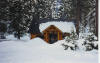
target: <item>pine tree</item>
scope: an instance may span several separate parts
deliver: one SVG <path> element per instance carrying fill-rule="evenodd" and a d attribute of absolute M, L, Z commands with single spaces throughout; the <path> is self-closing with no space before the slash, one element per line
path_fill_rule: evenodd
<path fill-rule="evenodd" d="M 9 30 L 10 34 L 12 32 L 15 36 L 16 37 L 19 39 L 20 39 L 20 37 L 24 35 L 24 34 L 28 32 L 29 28 L 29 26 L 33 18 L 33 15 L 35 12 L 34 8 L 35 2 L 34 0 L 20 0 L 18 1 L 14 0 L 10 0 L 9 3 L 9 16 L 10 20 L 9 18 L 10 23 Z"/>
<path fill-rule="evenodd" d="M 85 33 L 86 26 L 87 26 L 89 22 L 87 20 L 87 16 L 91 11 L 92 9 L 93 11 L 93 7 L 94 8 L 96 3 L 95 2 L 94 0 L 83 0 L 85 1 L 80 1 L 81 14 L 80 16 L 81 16 L 80 29 L 81 29 L 80 32 Z M 93 22 L 92 25 L 95 25 Z M 95 18 L 94 16 L 93 18 Z"/>
<path fill-rule="evenodd" d="M 8 1 L 6 0 L 0 0 L 0 21 L 4 20 L 5 21 L 9 20 L 8 19 Z"/>
<path fill-rule="evenodd" d="M 5 33 L 7 32 L 7 28 L 8 16 L 9 13 L 8 8 L 9 8 L 8 5 L 8 1 L 6 0 L 0 0 L 0 35 L 2 35 L 1 39 L 2 37 L 5 38 Z"/>
<path fill-rule="evenodd" d="M 71 50 L 75 50 L 78 49 L 77 42 L 78 38 L 77 34 L 73 31 L 72 31 L 71 35 L 66 37 L 65 40 L 66 40 L 65 43 L 62 44 L 64 47 L 66 51 L 69 47 Z"/>
<path fill-rule="evenodd" d="M 22 24 L 21 26 L 22 18 L 22 12 L 23 14 L 22 10 L 23 12 L 22 8 L 21 3 L 20 1 L 16 1 L 14 2 L 13 2 L 12 6 L 10 8 L 10 14 L 11 22 L 10 26 L 13 30 L 15 37 L 18 37 L 16 38 L 20 39 L 21 33 L 22 27 L 21 29 Z"/>
<path fill-rule="evenodd" d="M 86 36 L 88 37 L 85 37 L 85 42 L 84 40 L 83 46 L 85 46 L 85 50 L 88 51 L 90 51 L 94 49 L 98 50 L 98 44 L 96 40 L 97 40 L 97 37 L 92 33 Z"/>
<path fill-rule="evenodd" d="M 62 0 L 62 1 L 64 8 L 64 13 L 66 18 L 69 19 L 75 19 L 76 17 L 75 18 L 76 14 L 76 0 Z"/>

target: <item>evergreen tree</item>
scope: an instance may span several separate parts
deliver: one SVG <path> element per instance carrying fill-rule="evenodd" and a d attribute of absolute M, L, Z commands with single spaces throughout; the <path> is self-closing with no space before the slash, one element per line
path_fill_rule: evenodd
<path fill-rule="evenodd" d="M 80 29 L 79 30 L 80 30 L 80 32 L 82 32 L 82 33 L 85 32 L 85 29 L 87 25 L 88 24 L 87 17 L 86 17 L 92 10 L 95 9 L 96 6 L 96 0 L 82 0 L 82 1 L 81 0 L 62 0 L 63 3 L 64 5 L 64 13 L 66 14 L 66 16 L 68 19 L 78 19 L 80 23 Z M 95 26 L 95 24 L 94 24 L 96 22 L 92 23 L 93 26 Z M 95 19 L 95 17 L 91 16 L 93 18 Z M 95 11 L 94 13 L 96 13 Z M 91 19 L 90 19 L 91 20 Z M 91 21 L 90 22 L 91 22 Z"/>
<path fill-rule="evenodd" d="M 85 32 L 86 26 L 87 26 L 89 22 L 88 23 L 89 19 L 87 22 L 87 15 L 91 12 L 91 8 L 93 11 L 93 7 L 94 8 L 96 3 L 95 0 L 83 0 L 85 1 L 80 1 L 80 6 L 79 4 L 80 10 L 80 32 L 85 33 L 86 31 Z M 93 22 L 92 25 L 95 25 Z M 94 17 L 93 17 L 94 19 L 96 18 Z"/>
<path fill-rule="evenodd" d="M 23 19 L 22 16 L 23 18 L 23 10 L 21 4 L 21 2 L 20 1 L 16 1 L 11 3 L 12 5 L 10 8 L 10 14 L 11 22 L 10 26 L 13 31 L 11 32 L 14 32 L 15 38 L 16 36 L 19 40 L 21 36 L 21 35 L 23 32 L 23 27 L 21 23 L 22 23 Z"/>
<path fill-rule="evenodd" d="M 6 21 L 8 20 L 8 7 L 9 9 L 8 5 L 8 1 L 6 0 L 0 0 L 0 21 L 3 21 L 1 20 Z"/>
<path fill-rule="evenodd" d="M 65 40 L 66 40 L 65 43 L 62 44 L 62 47 L 63 45 L 66 51 L 69 47 L 71 50 L 75 50 L 78 49 L 77 42 L 78 38 L 77 34 L 73 31 L 72 31 L 71 35 L 66 37 Z"/>
<path fill-rule="evenodd" d="M 6 36 L 4 35 L 7 31 L 8 18 L 9 11 L 8 10 L 9 6 L 8 8 L 8 1 L 6 0 L 0 0 L 0 36 L 1 34 L 3 38 L 4 37 Z"/>
<path fill-rule="evenodd" d="M 66 18 L 69 19 L 75 19 L 76 17 L 75 18 L 76 14 L 76 0 L 62 0 L 62 1 L 64 8 L 64 13 Z"/>
<path fill-rule="evenodd" d="M 92 33 L 88 35 L 87 34 L 87 38 L 86 36 L 83 44 L 84 47 L 85 45 L 85 50 L 88 51 L 90 51 L 94 49 L 98 50 L 98 44 L 96 40 L 97 40 L 97 37 Z"/>
<path fill-rule="evenodd" d="M 34 5 L 35 3 L 34 2 L 36 1 L 32 0 L 23 0 L 15 1 L 17 0 L 13 0 L 9 1 L 9 15 L 11 23 L 10 22 L 9 31 L 13 33 L 14 33 L 15 37 L 18 37 L 16 38 L 20 39 L 20 37 L 24 35 L 24 34 L 28 32 L 29 28 L 29 26 L 33 18 L 34 10 Z"/>

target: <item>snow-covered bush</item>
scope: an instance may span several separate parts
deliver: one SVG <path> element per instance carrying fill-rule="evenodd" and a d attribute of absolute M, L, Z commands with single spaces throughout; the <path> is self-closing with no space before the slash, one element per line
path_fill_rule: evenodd
<path fill-rule="evenodd" d="M 86 51 L 90 51 L 94 49 L 98 49 L 98 44 L 96 40 L 97 40 L 97 37 L 93 34 L 88 34 L 90 35 L 86 35 L 88 36 L 83 39 L 85 39 L 82 45 L 85 46 Z"/>
<path fill-rule="evenodd" d="M 77 41 L 78 37 L 76 33 L 72 31 L 71 35 L 66 37 L 65 38 L 65 43 L 62 44 L 62 47 L 63 45 L 66 51 L 68 49 L 75 50 L 78 48 L 77 43 Z"/>
<path fill-rule="evenodd" d="M 97 37 L 92 33 L 80 33 L 79 38 L 75 32 L 72 32 L 70 36 L 65 37 L 65 41 L 62 45 L 66 51 L 68 49 L 74 50 L 79 49 L 77 50 L 89 51 L 93 50 L 95 50 L 93 49 L 98 50 L 98 44 Z"/>

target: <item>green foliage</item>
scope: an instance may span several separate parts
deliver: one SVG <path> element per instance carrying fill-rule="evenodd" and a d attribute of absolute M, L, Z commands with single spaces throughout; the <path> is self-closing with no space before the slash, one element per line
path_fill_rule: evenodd
<path fill-rule="evenodd" d="M 4 20 L 4 21 L 8 20 L 8 13 L 9 15 L 8 10 L 8 1 L 6 0 L 0 0 L 0 21 Z"/>
<path fill-rule="evenodd" d="M 95 26 L 95 24 L 94 23 L 96 23 L 96 22 L 93 23 L 92 20 L 94 19 L 95 20 L 96 16 L 93 16 L 95 12 L 96 13 L 96 11 L 93 11 L 95 8 L 96 7 L 96 0 L 82 0 L 82 1 L 80 1 L 80 9 L 81 9 L 81 15 L 80 16 L 81 16 L 81 22 L 80 23 L 81 25 L 80 25 L 80 28 L 81 29 L 80 32 L 85 32 L 86 26 L 90 24 L 90 27 L 92 27 L 93 28 L 93 26 Z M 93 14 L 93 15 L 88 16 L 92 10 L 93 11 L 91 14 Z M 92 17 L 91 19 L 90 17 Z M 89 19 L 90 18 L 90 19 Z M 92 22 L 92 23 L 91 22 Z M 92 26 L 91 26 L 92 25 Z"/>
<path fill-rule="evenodd" d="M 86 51 L 90 51 L 94 49 L 97 49 L 98 51 L 98 44 L 96 40 L 97 40 L 96 36 L 93 34 L 88 35 L 85 39 L 85 40 L 83 44 L 84 47 L 85 45 Z"/>
<path fill-rule="evenodd" d="M 3 33 L 7 32 L 7 25 L 4 23 L 0 23 L 0 32 L 4 32 Z"/>
<path fill-rule="evenodd" d="M 62 0 L 62 1 L 64 5 L 64 12 L 66 15 L 67 19 L 75 19 L 76 17 L 75 18 L 76 14 L 76 0 Z"/>
<path fill-rule="evenodd" d="M 31 22 L 34 17 L 32 16 L 35 15 L 37 17 L 36 20 L 47 18 L 47 19 L 51 19 L 52 17 L 52 11 L 51 7 L 53 2 L 55 1 L 53 0 L 0 0 L 0 20 L 0 24 L 2 24 L 3 26 L 2 26 L 2 30 L 5 32 L 7 32 L 6 30 L 11 33 L 13 33 L 20 38 L 24 34 L 28 31 L 29 26 Z M 76 17 L 76 8 L 79 7 L 81 11 L 80 16 L 82 20 L 83 27 L 85 27 L 87 23 L 85 19 L 86 15 L 90 12 L 91 9 L 95 8 L 95 0 L 81 0 L 83 1 L 77 0 L 61 0 L 62 5 L 63 5 L 60 10 L 61 14 L 63 14 L 65 15 L 61 17 L 67 18 L 66 17 L 70 19 L 71 17 L 72 19 Z M 78 1 L 80 1 L 80 5 L 78 6 L 76 5 Z M 74 38 L 71 38 L 70 36 L 70 38 L 74 40 Z M 3 23 L 3 24 L 1 23 L 1 22 L 5 22 Z M 5 28 L 6 26 L 7 28 L 7 29 Z M 63 10 L 61 9 L 64 8 Z M 9 20 L 9 24 L 8 22 Z M 3 25 L 4 24 L 5 23 L 5 25 L 4 25 Z"/>
<path fill-rule="evenodd" d="M 77 42 L 78 37 L 76 33 L 73 31 L 72 31 L 71 35 L 66 37 L 65 40 L 66 43 L 62 44 L 62 47 L 63 45 L 66 51 L 69 47 L 71 50 L 75 50 L 78 49 Z"/>
<path fill-rule="evenodd" d="M 8 21 L 8 13 L 9 15 L 8 8 L 8 1 L 6 0 L 0 0 L 0 38 L 3 38 L 4 40 L 5 36 L 4 34 L 7 32 L 7 24 L 6 24 Z"/>
<path fill-rule="evenodd" d="M 22 37 L 28 30 L 29 25 L 32 19 L 33 12 L 32 9 L 33 9 L 31 5 L 33 4 L 27 2 L 31 2 L 31 0 L 26 1 L 22 0 L 23 1 L 9 1 L 9 19 L 10 17 L 9 21 L 10 19 L 10 24 L 9 28 L 10 30 L 10 34 L 12 32 L 15 36 L 15 38 L 16 36 L 19 40 L 21 36 Z"/>

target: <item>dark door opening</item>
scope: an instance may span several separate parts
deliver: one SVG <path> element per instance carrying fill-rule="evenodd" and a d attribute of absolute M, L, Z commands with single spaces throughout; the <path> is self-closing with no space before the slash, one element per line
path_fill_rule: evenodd
<path fill-rule="evenodd" d="M 49 35 L 49 43 L 51 44 L 57 41 L 57 33 L 55 32 L 51 32 Z"/>

